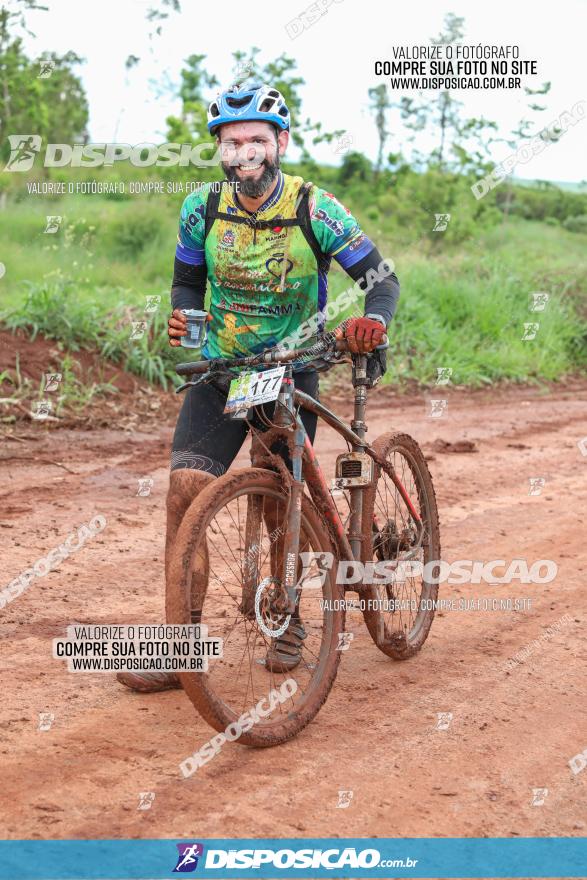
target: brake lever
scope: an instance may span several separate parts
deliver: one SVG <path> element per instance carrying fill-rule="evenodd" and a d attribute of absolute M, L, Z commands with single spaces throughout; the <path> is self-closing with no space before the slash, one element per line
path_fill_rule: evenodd
<path fill-rule="evenodd" d="M 195 381 L 189 381 L 184 383 L 175 389 L 175 393 L 178 394 L 187 388 L 191 386 L 195 387 L 205 380 L 208 376 L 204 376 Z"/>

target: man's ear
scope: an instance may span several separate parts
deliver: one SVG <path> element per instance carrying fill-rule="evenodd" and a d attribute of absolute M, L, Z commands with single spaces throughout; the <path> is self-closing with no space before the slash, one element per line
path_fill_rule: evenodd
<path fill-rule="evenodd" d="M 285 154 L 289 141 L 289 132 L 284 130 L 279 132 L 277 140 L 278 142 L 278 152 L 279 156 L 283 156 Z"/>

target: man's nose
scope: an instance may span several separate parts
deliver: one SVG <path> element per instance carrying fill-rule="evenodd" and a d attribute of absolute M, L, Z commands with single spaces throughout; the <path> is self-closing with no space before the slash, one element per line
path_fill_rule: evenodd
<path fill-rule="evenodd" d="M 243 146 L 239 152 L 240 160 L 252 164 L 263 161 L 266 155 L 264 146 L 261 144 L 251 143 Z"/>

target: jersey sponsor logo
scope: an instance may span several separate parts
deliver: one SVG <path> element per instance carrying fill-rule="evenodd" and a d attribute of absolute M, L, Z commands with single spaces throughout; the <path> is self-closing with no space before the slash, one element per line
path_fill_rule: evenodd
<path fill-rule="evenodd" d="M 284 253 L 276 253 L 270 258 L 265 263 L 266 268 L 273 277 L 281 278 L 283 271 L 283 265 L 285 261 Z M 293 268 L 293 262 L 287 258 L 287 266 L 285 272 L 286 276 Z"/>
<path fill-rule="evenodd" d="M 297 301 L 296 303 L 279 304 L 271 305 L 261 305 L 245 303 L 230 303 L 228 306 L 229 310 L 237 312 L 253 313 L 258 316 L 264 315 L 269 316 L 278 316 L 290 315 L 297 311 L 301 311 L 301 305 Z"/>
<path fill-rule="evenodd" d="M 341 221 L 332 217 L 323 209 L 318 209 L 313 216 L 313 218 L 323 223 L 338 237 L 342 236 L 344 233 L 344 225 Z"/>
<path fill-rule="evenodd" d="M 287 229 L 283 227 L 276 227 L 269 231 L 273 234 L 268 235 L 267 240 L 270 243 L 275 243 L 282 242 L 287 236 Z"/>
<path fill-rule="evenodd" d="M 186 223 L 190 228 L 194 228 L 197 224 L 201 218 L 203 218 L 205 213 L 205 209 L 203 205 L 199 205 L 196 209 L 187 216 Z"/>
<path fill-rule="evenodd" d="M 224 297 L 218 304 L 218 309 L 230 312 L 235 312 L 252 314 L 257 316 L 264 315 L 274 316 L 289 315 L 302 310 L 302 305 L 298 301 L 290 303 L 269 305 L 249 302 L 227 301 Z"/>
<path fill-rule="evenodd" d="M 233 230 L 227 229 L 224 233 L 222 238 L 219 243 L 219 246 L 223 248 L 233 248 L 235 243 L 235 234 Z"/>
<path fill-rule="evenodd" d="M 238 337 L 244 334 L 252 333 L 258 335 L 256 332 L 261 328 L 261 324 L 244 324 L 239 326 L 237 322 L 237 315 L 228 311 L 224 316 L 224 326 L 217 331 L 218 338 L 224 351 L 233 352 L 237 350 Z"/>
<path fill-rule="evenodd" d="M 365 243 L 366 239 L 366 235 L 363 233 L 355 240 L 350 244 L 346 250 L 351 251 L 355 250 Z"/>

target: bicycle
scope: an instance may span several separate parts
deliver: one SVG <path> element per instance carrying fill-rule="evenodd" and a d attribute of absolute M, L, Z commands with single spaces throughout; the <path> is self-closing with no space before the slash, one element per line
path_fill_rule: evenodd
<path fill-rule="evenodd" d="M 190 505 L 177 532 L 166 595 L 167 620 L 171 623 L 196 623 L 208 626 L 210 636 L 223 638 L 223 657 L 211 661 L 207 672 L 179 672 L 182 687 L 201 716 L 215 729 L 223 732 L 244 713 L 290 678 L 295 681 L 296 691 L 277 704 L 239 737 L 243 744 L 258 747 L 278 745 L 296 735 L 313 719 L 325 701 L 336 677 L 345 629 L 345 593 L 357 591 L 365 623 L 376 646 L 389 657 L 402 661 L 422 649 L 434 617 L 434 603 L 422 601 L 437 598 L 438 584 L 424 579 L 425 563 L 440 560 L 439 521 L 433 485 L 423 453 L 413 437 L 390 430 L 368 445 L 365 421 L 367 390 L 378 382 L 368 371 L 370 355 L 351 355 L 355 413 L 349 427 L 324 405 L 293 387 L 293 362 L 311 362 L 318 370 L 349 362 L 346 340 L 325 337 L 316 345 L 287 352 L 277 347 L 254 356 L 178 364 L 177 374 L 192 377 L 179 391 L 199 381 L 228 381 L 251 367 L 280 365 L 271 418 L 264 403 L 247 406 L 243 415 L 252 430 L 251 467 L 228 472 L 207 485 Z M 300 418 L 300 406 L 312 411 L 346 441 L 348 451 L 337 456 L 334 486 L 349 505 L 344 524 Z M 275 672 L 267 654 L 293 619 L 304 627 L 297 668 Z M 337 571 L 340 560 L 363 563 L 362 581 L 350 584 L 338 583 Z M 379 562 L 396 576 L 377 583 L 364 576 L 369 564 L 372 572 Z M 270 381 L 268 372 L 254 371 L 247 380 L 256 386 Z M 287 443 L 291 467 L 275 452 L 276 444 Z M 407 561 L 419 563 L 403 574 Z"/>

